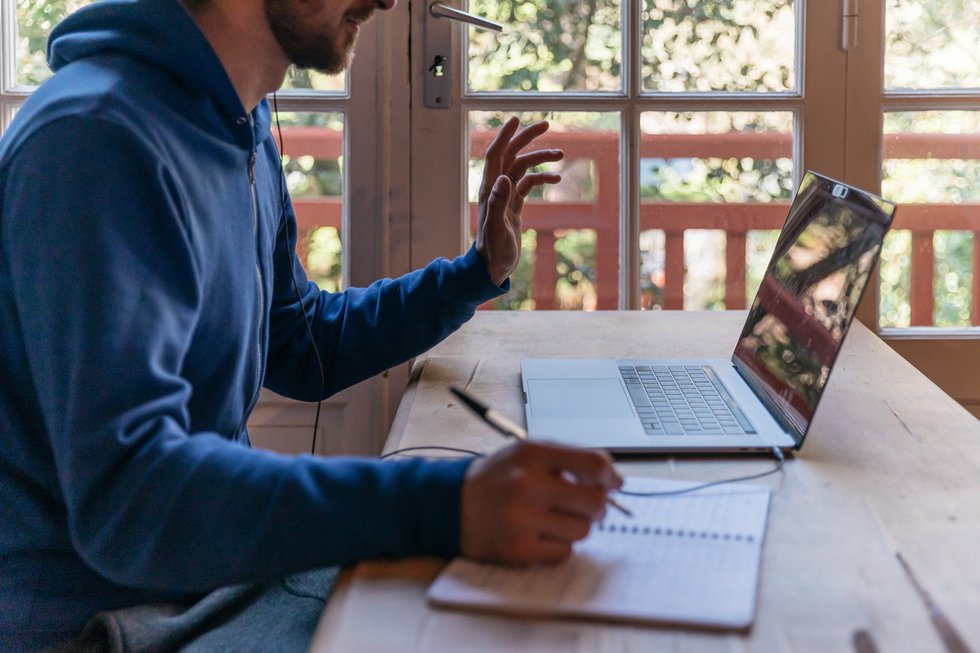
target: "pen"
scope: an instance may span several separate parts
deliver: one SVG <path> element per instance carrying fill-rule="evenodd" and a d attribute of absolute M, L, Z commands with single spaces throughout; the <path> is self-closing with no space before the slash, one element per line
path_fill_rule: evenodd
<path fill-rule="evenodd" d="M 450 386 L 451 392 L 458 397 L 461 401 L 484 421 L 506 437 L 513 437 L 523 440 L 528 438 L 527 431 L 498 412 L 490 408 L 485 404 L 456 386 Z M 607 503 L 628 517 L 633 518 L 632 512 L 613 498 L 607 496 Z"/>

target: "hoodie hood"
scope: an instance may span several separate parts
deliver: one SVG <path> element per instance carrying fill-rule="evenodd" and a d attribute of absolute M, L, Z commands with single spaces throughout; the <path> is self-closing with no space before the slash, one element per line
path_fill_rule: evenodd
<path fill-rule="evenodd" d="M 220 60 L 192 17 L 177 0 L 102 0 L 78 10 L 57 25 L 49 38 L 47 53 L 48 64 L 55 72 L 74 62 L 104 55 L 124 55 L 142 60 L 156 68 L 167 72 L 187 87 L 210 98 L 221 118 L 236 125 L 247 113 Z M 270 113 L 266 102 L 262 101 L 253 113 L 255 141 L 260 142 L 269 135 Z"/>

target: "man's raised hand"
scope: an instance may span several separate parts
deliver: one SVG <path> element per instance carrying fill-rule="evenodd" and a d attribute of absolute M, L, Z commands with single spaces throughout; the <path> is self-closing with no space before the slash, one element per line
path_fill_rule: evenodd
<path fill-rule="evenodd" d="M 544 149 L 521 152 L 549 129 L 547 121 L 536 122 L 518 131 L 519 119 L 513 116 L 504 125 L 486 151 L 486 162 L 479 197 L 476 248 L 486 264 L 491 278 L 498 285 L 502 285 L 516 267 L 520 257 L 521 243 L 521 214 L 525 199 L 534 187 L 546 184 L 556 184 L 561 180 L 560 174 L 527 171 L 541 164 L 561 160 L 565 154 L 559 149 Z"/>

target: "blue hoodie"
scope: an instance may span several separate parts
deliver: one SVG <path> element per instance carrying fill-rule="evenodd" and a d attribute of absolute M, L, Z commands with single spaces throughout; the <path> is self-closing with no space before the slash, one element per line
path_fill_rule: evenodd
<path fill-rule="evenodd" d="M 40 647 L 75 635 L 97 611 L 156 601 L 190 601 L 222 585 L 276 578 L 295 571 L 377 557 L 458 553 L 460 487 L 467 463 L 286 456 L 250 448 L 245 423 L 263 385 L 286 396 L 315 401 L 321 382 L 303 317 L 306 313 L 322 358 L 326 396 L 429 349 L 470 318 L 479 303 L 500 294 L 475 250 L 451 262 L 440 258 L 418 272 L 338 294 L 320 293 L 294 257 L 296 225 L 291 206 L 280 198 L 280 169 L 266 102 L 247 114 L 215 53 L 177 0 L 106 0 L 79 11 L 58 25 L 49 42 L 49 62 L 58 73 L 24 104 L 0 146 L 0 650 Z"/>

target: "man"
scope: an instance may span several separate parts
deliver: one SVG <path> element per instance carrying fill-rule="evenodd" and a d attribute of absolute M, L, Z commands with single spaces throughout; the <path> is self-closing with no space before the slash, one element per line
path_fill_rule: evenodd
<path fill-rule="evenodd" d="M 391 9 L 394 0 L 176 0 L 108 0 L 76 12 L 52 33 L 48 57 L 57 74 L 22 107 L 0 148 L 0 650 L 67 647 L 97 612 L 115 643 L 126 647 L 127 609 L 152 605 L 136 619 L 143 629 L 156 617 L 195 618 L 205 631 L 220 588 L 268 583 L 292 573 L 371 558 L 427 554 L 522 564 L 560 560 L 603 513 L 607 492 L 621 483 L 607 456 L 545 444 L 512 446 L 480 460 L 430 461 L 289 457 L 249 448 L 245 424 L 262 385 L 294 398 L 317 400 L 429 349 L 471 317 L 477 305 L 505 291 L 519 256 L 522 199 L 535 186 L 559 181 L 557 175 L 527 171 L 562 154 L 556 150 L 522 151 L 548 126 L 507 123 L 487 153 L 476 245 L 453 262 L 442 259 L 401 278 L 335 294 L 319 293 L 295 259 L 296 225 L 282 179 L 265 96 L 280 86 L 289 62 L 335 72 L 348 63 L 359 26 L 377 9 Z M 182 640 L 167 635 L 158 646 L 182 647 Z"/>

